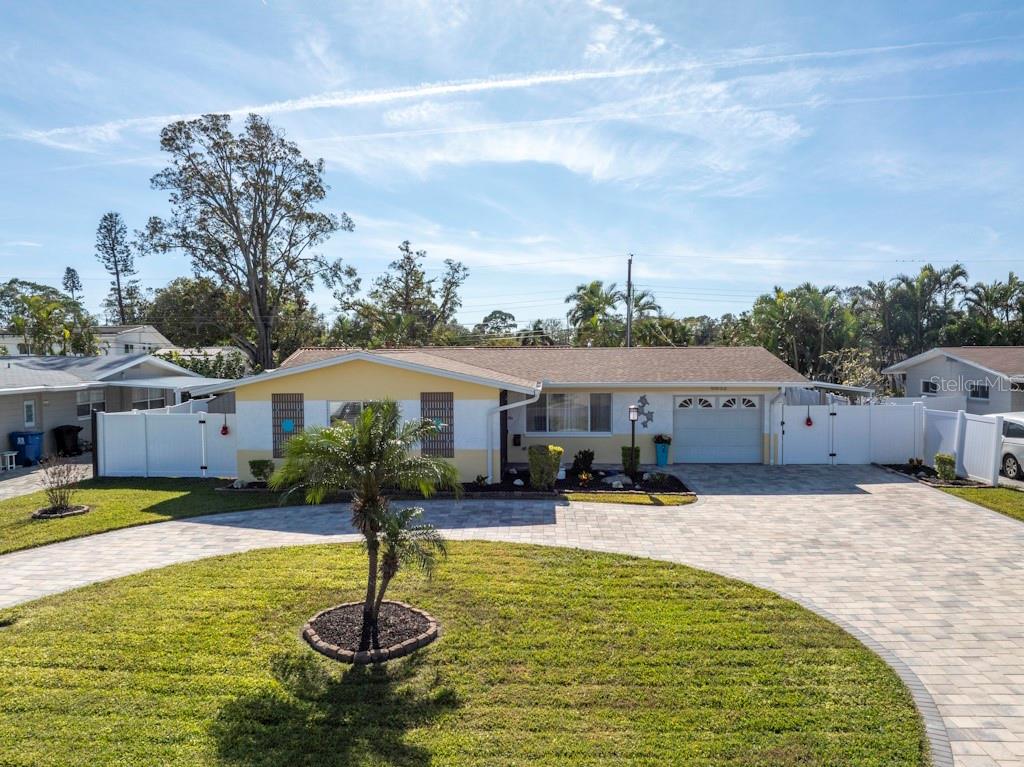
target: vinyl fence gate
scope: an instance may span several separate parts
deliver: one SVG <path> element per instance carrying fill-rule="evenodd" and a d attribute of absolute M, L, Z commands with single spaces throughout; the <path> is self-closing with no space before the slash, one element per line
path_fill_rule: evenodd
<path fill-rule="evenodd" d="M 236 416 L 232 414 L 189 413 L 155 410 L 118 413 L 96 413 L 94 428 L 94 468 L 97 476 L 118 477 L 182 477 L 233 476 L 237 475 L 236 452 Z"/>

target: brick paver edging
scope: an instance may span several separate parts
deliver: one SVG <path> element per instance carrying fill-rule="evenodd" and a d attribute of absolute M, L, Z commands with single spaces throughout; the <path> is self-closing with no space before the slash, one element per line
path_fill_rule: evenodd
<path fill-rule="evenodd" d="M 312 625 L 322 615 L 344 607 L 361 606 L 363 602 L 352 602 L 340 604 L 326 609 L 313 616 L 304 626 L 300 635 L 316 651 L 328 657 L 342 662 L 358 664 L 380 663 L 402 657 L 435 641 L 440 635 L 440 626 L 436 619 L 428 613 L 405 603 L 393 600 L 386 600 L 381 604 L 389 604 L 402 607 L 423 617 L 427 622 L 427 630 L 398 644 L 383 648 L 355 652 L 322 640 Z"/>

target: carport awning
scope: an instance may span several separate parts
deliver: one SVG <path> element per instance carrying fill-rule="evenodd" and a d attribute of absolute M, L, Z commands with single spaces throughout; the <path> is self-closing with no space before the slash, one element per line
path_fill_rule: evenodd
<path fill-rule="evenodd" d="M 220 379 L 191 376 L 165 376 L 149 378 L 127 379 L 112 381 L 103 381 L 102 385 L 127 388 L 148 388 L 173 390 L 177 392 L 194 390 L 202 387 L 216 385 L 228 382 L 231 379 Z"/>

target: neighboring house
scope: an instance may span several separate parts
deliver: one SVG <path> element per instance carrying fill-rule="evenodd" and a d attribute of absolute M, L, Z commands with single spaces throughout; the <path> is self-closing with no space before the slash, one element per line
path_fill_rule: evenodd
<path fill-rule="evenodd" d="M 771 460 L 769 406 L 790 388 L 812 386 L 808 380 L 761 347 L 605 348 L 516 347 L 512 348 L 430 347 L 398 350 L 302 349 L 290 356 L 278 369 L 208 388 L 198 394 L 233 392 L 236 400 L 239 478 L 250 479 L 249 460 L 282 457 L 286 439 L 306 428 L 353 418 L 367 402 L 387 398 L 399 401 L 404 418 L 429 417 L 443 425 L 440 433 L 421 446 L 423 452 L 452 459 L 463 482 L 483 475 L 496 479 L 508 465 L 526 463 L 529 444 L 555 444 L 564 447 L 566 464 L 579 449 L 593 449 L 597 464 L 621 464 L 621 447 L 630 444 L 629 404 L 641 407 L 635 435 L 643 463 L 654 463 L 654 434 L 673 434 L 673 462 L 763 463 Z"/>
<path fill-rule="evenodd" d="M 11 333 L 0 333 L 0 356 L 16 356 L 29 354 L 28 344 L 24 335 Z"/>
<path fill-rule="evenodd" d="M 63 425 L 82 425 L 81 440 L 91 440 L 91 414 L 93 410 L 112 412 L 161 407 L 178 403 L 186 393 L 203 386 L 221 383 L 219 379 L 204 378 L 173 364 L 146 354 L 134 354 L 120 357 L 16 356 L 0 357 L 0 442 L 6 450 L 8 434 L 13 431 L 43 431 L 46 435 L 44 453 L 50 453 L 53 445 L 52 428 Z"/>
<path fill-rule="evenodd" d="M 173 346 L 172 342 L 151 325 L 140 324 L 136 325 L 122 325 L 100 326 L 94 330 L 101 354 L 119 355 L 145 353 L 153 353 L 158 350 Z"/>
<path fill-rule="evenodd" d="M 934 397 L 961 394 L 966 396 L 966 410 L 971 413 L 980 414 L 1024 411 L 1024 347 L 1008 346 L 986 347 L 940 347 L 909 358 L 881 371 L 895 378 L 907 397 Z"/>

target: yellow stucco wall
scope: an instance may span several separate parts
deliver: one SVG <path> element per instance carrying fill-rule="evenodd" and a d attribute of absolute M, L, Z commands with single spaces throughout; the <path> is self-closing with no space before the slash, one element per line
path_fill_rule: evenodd
<path fill-rule="evenodd" d="M 307 400 L 367 400 L 387 398 L 398 400 L 419 399 L 421 391 L 451 391 L 456 399 L 493 399 L 497 405 L 499 394 L 498 388 L 362 360 L 355 360 L 288 376 L 245 384 L 236 388 L 237 401 L 269 401 L 273 393 L 303 393 Z"/>
<path fill-rule="evenodd" d="M 455 457 L 448 460 L 457 468 L 460 481 L 467 482 L 474 481 L 478 475 L 486 475 L 486 450 L 474 450 L 462 449 L 455 451 Z M 271 450 L 238 450 L 237 455 L 237 477 L 244 481 L 254 481 L 248 465 L 250 460 L 257 460 L 268 459 L 273 460 L 278 467 L 284 459 L 274 459 Z M 498 451 L 494 450 L 495 473 L 497 472 L 498 456 Z"/>

